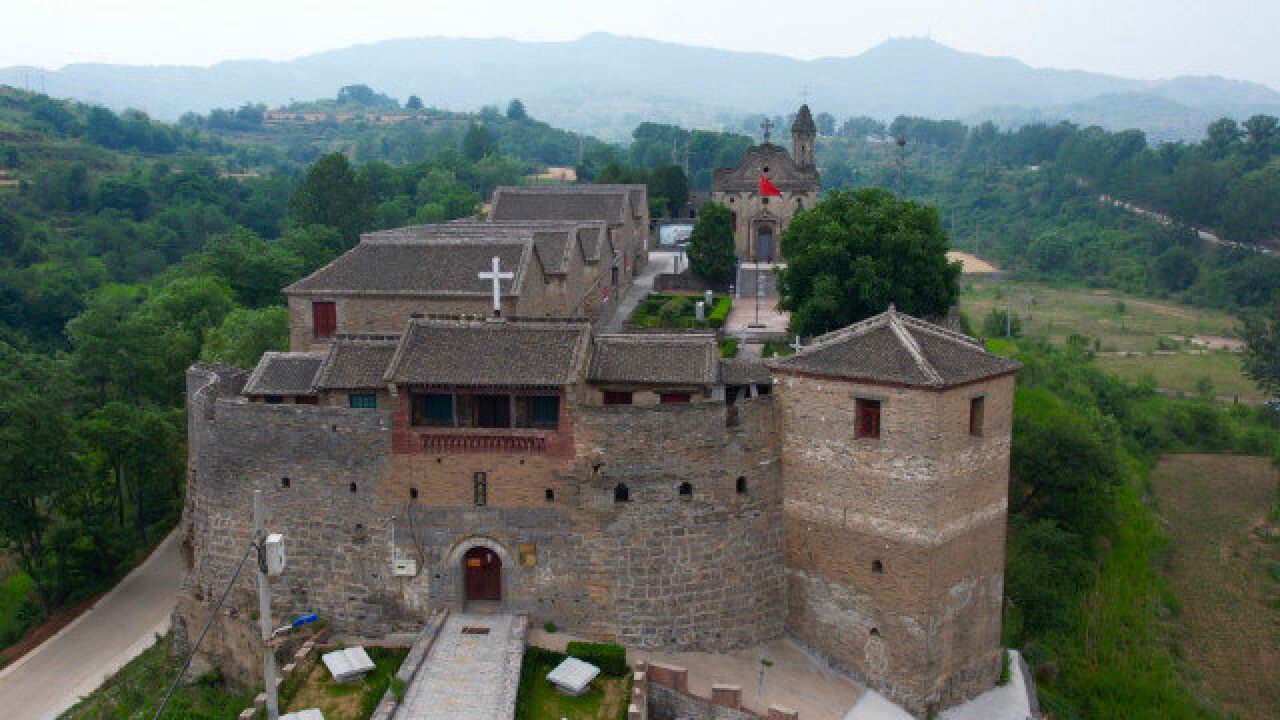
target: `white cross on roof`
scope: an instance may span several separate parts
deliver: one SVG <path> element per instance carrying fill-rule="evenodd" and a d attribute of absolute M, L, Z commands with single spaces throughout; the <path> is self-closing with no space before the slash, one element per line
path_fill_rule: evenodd
<path fill-rule="evenodd" d="M 514 273 L 501 271 L 499 257 L 496 256 L 492 258 L 492 271 L 478 273 L 478 278 L 484 280 L 491 280 L 493 287 L 493 314 L 494 318 L 501 318 L 501 289 L 500 282 L 505 279 L 510 280 L 514 278 Z"/>

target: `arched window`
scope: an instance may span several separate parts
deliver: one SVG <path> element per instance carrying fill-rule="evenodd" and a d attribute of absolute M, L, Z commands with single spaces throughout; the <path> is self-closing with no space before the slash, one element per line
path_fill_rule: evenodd
<path fill-rule="evenodd" d="M 686 481 L 681 483 L 678 489 L 679 496 L 683 498 L 690 498 L 692 495 L 692 484 Z"/>
<path fill-rule="evenodd" d="M 747 494 L 747 479 L 743 476 L 739 476 L 736 480 L 735 488 L 738 494 Z"/>
<path fill-rule="evenodd" d="M 545 491 L 545 498 L 547 502 L 553 502 L 555 498 L 555 494 L 553 488 L 546 488 Z"/>
<path fill-rule="evenodd" d="M 625 483 L 618 483 L 614 489 L 614 502 L 629 502 L 630 499 L 629 494 L 629 489 Z"/>

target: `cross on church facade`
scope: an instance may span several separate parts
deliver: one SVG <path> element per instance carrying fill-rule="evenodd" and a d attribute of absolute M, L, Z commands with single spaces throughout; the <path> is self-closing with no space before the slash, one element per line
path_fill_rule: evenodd
<path fill-rule="evenodd" d="M 763 131 L 763 142 L 768 143 L 770 139 L 770 132 L 774 125 L 767 117 L 761 124 Z"/>
<path fill-rule="evenodd" d="M 478 278 L 482 280 L 491 280 L 493 291 L 493 318 L 501 318 L 501 280 L 509 280 L 514 278 L 514 272 L 501 272 L 500 265 L 500 259 L 496 256 L 492 258 L 492 271 L 478 273 Z"/>

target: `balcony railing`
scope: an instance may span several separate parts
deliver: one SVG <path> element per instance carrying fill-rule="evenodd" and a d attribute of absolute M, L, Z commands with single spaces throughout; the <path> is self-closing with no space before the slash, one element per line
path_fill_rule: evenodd
<path fill-rule="evenodd" d="M 545 453 L 547 448 L 547 437 L 543 435 L 531 435 L 493 434 L 469 432 L 465 433 L 428 433 L 420 436 L 422 452 L 437 454 L 488 453 Z"/>

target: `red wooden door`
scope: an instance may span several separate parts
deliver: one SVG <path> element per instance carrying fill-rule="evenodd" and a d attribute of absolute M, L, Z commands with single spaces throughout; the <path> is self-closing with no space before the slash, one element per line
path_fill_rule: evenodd
<path fill-rule="evenodd" d="M 489 548 L 477 547 L 468 551 L 464 558 L 466 594 L 467 600 L 501 601 L 501 558 Z"/>
<path fill-rule="evenodd" d="M 331 301 L 316 301 L 312 303 L 313 327 L 313 335 L 317 339 L 332 337 L 336 331 L 336 304 Z"/>

